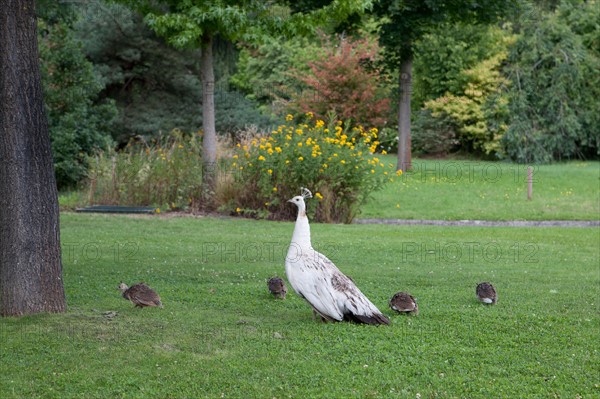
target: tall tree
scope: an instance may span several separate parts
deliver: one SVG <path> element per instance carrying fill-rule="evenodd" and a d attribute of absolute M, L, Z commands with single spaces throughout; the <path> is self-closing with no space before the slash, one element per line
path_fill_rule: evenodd
<path fill-rule="evenodd" d="M 383 20 L 380 33 L 380 43 L 386 48 L 386 57 L 389 64 L 399 71 L 400 94 L 398 114 L 398 169 L 411 170 L 411 141 L 410 104 L 412 88 L 412 65 L 415 43 L 439 23 L 460 21 L 474 23 L 490 23 L 496 20 L 501 16 L 516 8 L 517 0 L 482 0 L 475 2 L 471 0 L 377 0 L 374 6 L 374 14 Z"/>
<path fill-rule="evenodd" d="M 144 16 L 147 24 L 160 36 L 164 37 L 168 43 L 179 49 L 190 49 L 197 48 L 201 49 L 200 70 L 202 89 L 203 161 L 204 166 L 203 181 L 203 204 L 196 204 L 205 208 L 211 208 L 211 195 L 216 182 L 217 140 L 215 125 L 215 87 L 213 49 L 213 41 L 217 35 L 227 40 L 236 41 L 246 33 L 254 20 L 264 12 L 265 7 L 264 3 L 256 0 L 236 1 L 232 0 L 223 0 L 211 2 L 199 1 L 177 0 L 147 1 L 118 0 L 141 12 Z"/>
<path fill-rule="evenodd" d="M 60 244 L 58 199 L 47 119 L 44 107 L 38 55 L 36 17 L 34 0 L 5 0 L 0 10 L 0 120 L 0 315 L 13 316 L 41 312 L 63 312 L 66 308 L 62 276 Z"/>
<path fill-rule="evenodd" d="M 177 48 L 201 48 L 201 65 L 203 129 L 203 160 L 205 168 L 203 179 L 205 206 L 210 207 L 210 195 L 214 188 L 217 157 L 216 150 L 215 109 L 214 103 L 215 85 L 212 47 L 214 38 L 218 36 L 231 42 L 244 41 L 258 41 L 264 36 L 278 31 L 290 34 L 302 34 L 314 30 L 316 26 L 334 20 L 344 20 L 358 11 L 362 11 L 371 2 L 367 0 L 345 0 L 325 1 L 312 11 L 291 13 L 286 0 L 267 2 L 260 0 L 218 0 L 209 2 L 201 0 L 114 0 L 127 4 L 143 13 L 147 24 L 159 35 L 165 38 L 167 42 Z"/>

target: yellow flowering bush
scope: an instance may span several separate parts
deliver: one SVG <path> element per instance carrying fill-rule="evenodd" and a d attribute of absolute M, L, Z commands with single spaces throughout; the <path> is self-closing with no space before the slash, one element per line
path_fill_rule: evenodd
<path fill-rule="evenodd" d="M 290 218 L 296 213 L 295 208 L 286 204 L 286 200 L 299 194 L 300 187 L 308 187 L 314 194 L 314 204 L 307 206 L 315 220 L 327 222 L 350 222 L 356 215 L 360 206 L 374 190 L 378 189 L 394 175 L 393 167 L 382 162 L 374 155 L 379 145 L 377 128 L 366 130 L 360 126 L 351 129 L 345 128 L 341 121 L 332 120 L 327 123 L 307 113 L 305 123 L 293 124 L 291 115 L 286 118 L 287 124 L 280 125 L 268 135 L 251 138 L 236 146 L 230 164 L 239 195 L 227 205 L 231 210 L 240 209 L 247 215 L 263 215 L 275 219 Z"/>

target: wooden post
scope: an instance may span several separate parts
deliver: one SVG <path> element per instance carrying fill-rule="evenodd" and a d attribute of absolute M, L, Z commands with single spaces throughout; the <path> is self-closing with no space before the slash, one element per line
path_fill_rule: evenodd
<path fill-rule="evenodd" d="M 533 174 L 533 170 L 531 166 L 530 165 L 527 169 L 527 198 L 528 200 L 532 200 L 532 192 Z"/>

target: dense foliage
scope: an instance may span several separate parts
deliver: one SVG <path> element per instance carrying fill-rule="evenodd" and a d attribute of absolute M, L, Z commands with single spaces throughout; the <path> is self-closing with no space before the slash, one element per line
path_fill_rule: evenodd
<path fill-rule="evenodd" d="M 503 141 L 508 156 L 518 162 L 548 162 L 561 159 L 591 157 L 600 155 L 600 53 L 600 28 L 598 24 L 600 9 L 595 1 L 585 2 L 563 1 L 556 11 L 546 13 L 526 14 L 521 21 L 521 32 L 509 55 L 507 72 L 512 83 L 508 92 L 511 123 Z"/>
<path fill-rule="evenodd" d="M 269 113 L 284 115 L 288 103 L 294 94 L 302 90 L 302 83 L 290 77 L 291 71 L 308 73 L 310 69 L 308 65 L 320 57 L 323 53 L 323 49 L 314 41 L 304 37 L 295 37 L 288 40 L 281 40 L 277 38 L 268 38 L 261 44 L 254 46 L 244 46 L 241 50 L 236 72 L 231 78 L 231 83 L 245 94 L 250 100 L 256 100 L 265 111 Z"/>
<path fill-rule="evenodd" d="M 413 138 L 413 148 L 420 153 L 442 154 L 459 150 L 466 153 L 501 156 L 502 152 L 500 141 L 507 128 L 508 118 L 508 110 L 507 97 L 500 92 L 510 83 L 502 74 L 501 67 L 507 57 L 507 48 L 515 39 L 507 30 L 494 27 L 464 27 L 460 25 L 452 25 L 432 33 L 417 47 L 420 52 L 415 70 L 425 72 L 420 74 L 416 84 L 417 90 L 424 95 L 414 97 L 421 98 L 426 94 L 439 96 L 423 101 L 423 110 L 417 114 Z M 439 47 L 445 48 L 448 52 L 449 63 L 442 63 L 439 55 L 434 50 Z M 447 43 L 442 46 L 434 46 L 435 43 Z M 466 35 L 477 31 L 480 35 Z"/>
<path fill-rule="evenodd" d="M 73 32 L 63 18 L 40 19 L 38 24 L 40 56 L 42 60 L 41 67 L 42 79 L 52 145 L 57 183 L 60 188 L 73 187 L 86 175 L 87 156 L 97 149 L 111 145 L 111 133 L 117 114 L 113 99 L 100 100 L 100 93 L 103 88 L 102 80 L 96 72 L 92 63 L 87 60 L 82 52 L 80 43 L 75 37 Z"/>
<path fill-rule="evenodd" d="M 363 125 L 381 128 L 385 126 L 390 116 L 390 101 L 389 96 L 379 83 L 379 72 L 374 66 L 379 57 L 379 49 L 376 43 L 365 39 L 353 40 L 342 37 L 338 40 L 333 41 L 323 38 L 323 43 L 324 54 L 316 60 L 308 63 L 310 69 L 309 73 L 296 70 L 292 76 L 304 84 L 304 90 L 292 96 L 292 100 L 289 105 L 290 110 L 302 113 L 313 112 L 317 118 L 325 119 L 332 112 L 343 120 L 352 121 L 354 125 Z"/>
<path fill-rule="evenodd" d="M 455 151 L 480 157 L 506 158 L 520 162 L 546 162 L 574 158 L 598 158 L 600 154 L 600 26 L 600 8 L 597 1 L 564 0 L 532 3 L 525 1 L 482 2 L 478 11 L 465 2 L 403 2 L 399 9 L 390 1 L 375 2 L 374 14 L 363 13 L 368 2 L 326 2 L 309 0 L 300 2 L 279 1 L 266 8 L 262 2 L 247 1 L 230 9 L 204 4 L 201 12 L 219 22 L 244 22 L 242 31 L 225 25 L 225 34 L 213 36 L 216 131 L 234 144 L 246 140 L 245 131 L 268 132 L 275 121 L 292 112 L 300 122 L 305 112 L 313 112 L 317 119 L 326 120 L 334 113 L 344 121 L 344 130 L 360 125 L 378 128 L 379 150 L 393 151 L 397 144 L 397 118 L 389 114 L 388 105 L 398 103 L 397 75 L 397 63 L 404 53 L 413 57 L 412 148 L 424 154 L 444 155 Z M 202 91 L 199 50 L 193 46 L 172 47 L 149 27 L 169 30 L 169 22 L 158 14 L 141 14 L 118 2 L 57 3 L 43 0 L 38 3 L 42 73 L 58 182 L 61 187 L 74 186 L 87 176 L 87 159 L 100 149 L 117 156 L 132 138 L 150 143 L 154 139 L 162 143 L 173 129 L 197 133 L 202 125 Z M 168 40 L 192 40 L 195 27 L 170 36 Z M 518 2 L 511 16 L 492 26 L 480 24 L 495 20 Z M 374 43 L 379 39 L 386 46 L 383 54 Z M 249 23 L 260 20 L 264 26 Z"/>
<path fill-rule="evenodd" d="M 161 134 L 166 134 L 174 128 L 189 131 L 198 130 L 202 125 L 201 103 L 202 99 L 202 86 L 200 82 L 199 50 L 177 50 L 169 46 L 146 26 L 141 15 L 117 4 L 90 3 L 82 12 L 86 16 L 77 23 L 77 32 L 83 42 L 86 55 L 93 61 L 105 85 L 104 96 L 116 99 L 121 114 L 114 138 L 125 144 L 131 136 L 139 135 L 156 138 Z M 229 87 L 228 80 L 234 70 L 238 52 L 228 41 L 217 39 L 215 43 L 216 61 L 216 75 L 215 94 L 217 131 L 223 134 L 231 134 L 252 124 L 263 127 L 269 124 L 269 119 L 258 111 L 255 103 Z"/>

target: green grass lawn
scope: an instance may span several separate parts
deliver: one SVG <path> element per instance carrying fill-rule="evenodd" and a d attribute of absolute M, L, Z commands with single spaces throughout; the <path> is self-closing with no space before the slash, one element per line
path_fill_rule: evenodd
<path fill-rule="evenodd" d="M 274 300 L 267 292 L 266 279 L 274 275 L 284 276 L 284 260 L 294 223 L 210 218 L 138 217 L 64 214 L 61 219 L 65 287 L 70 310 L 63 314 L 0 319 L 0 398 L 199 398 L 597 398 L 600 394 L 598 333 L 600 329 L 600 230 L 596 228 L 504 228 L 312 224 L 313 244 L 356 281 L 361 290 L 393 321 L 390 326 L 375 327 L 343 323 L 325 324 L 312 320 L 310 308 L 292 291 L 286 300 Z M 121 280 L 130 283 L 144 280 L 161 294 L 165 308 L 136 309 L 115 290 Z M 394 316 L 386 304 L 393 293 L 405 289 L 419 299 L 419 317 Z M 498 290 L 499 300 L 496 306 L 481 305 L 474 299 L 475 284 L 490 280 Z M 405 204 L 413 188 L 401 189 Z M 572 185 L 574 197 L 581 186 Z"/>
<path fill-rule="evenodd" d="M 457 220 L 469 219 L 500 220 L 598 220 L 600 216 L 600 162 L 572 162 L 547 165 L 537 165 L 533 167 L 533 200 L 527 201 L 527 166 L 498 162 L 450 160 L 424 160 L 418 159 L 413 162 L 414 171 L 406 173 L 374 194 L 372 198 L 362 209 L 361 218 L 424 219 Z M 395 164 L 395 156 L 385 156 L 385 162 Z"/>

